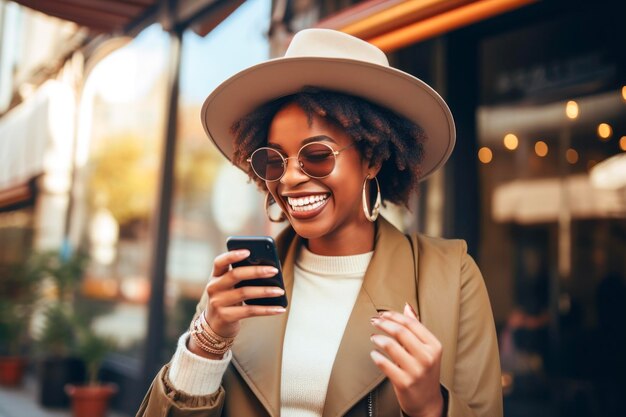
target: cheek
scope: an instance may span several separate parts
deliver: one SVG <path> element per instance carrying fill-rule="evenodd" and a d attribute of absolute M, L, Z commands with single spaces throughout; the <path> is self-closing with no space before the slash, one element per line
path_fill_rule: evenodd
<path fill-rule="evenodd" d="M 358 172 L 353 172 L 350 176 L 338 177 L 337 181 L 333 181 L 332 185 L 329 184 L 337 201 L 341 207 L 347 208 L 352 207 L 361 199 L 362 183 Z"/>
<path fill-rule="evenodd" d="M 360 198 L 363 182 L 367 174 L 368 168 L 367 162 L 362 164 L 360 160 L 356 160 L 337 168 L 338 168 L 335 173 L 336 175 L 333 179 L 333 189 L 335 189 L 337 194 L 351 200 L 355 198 L 357 193 Z"/>

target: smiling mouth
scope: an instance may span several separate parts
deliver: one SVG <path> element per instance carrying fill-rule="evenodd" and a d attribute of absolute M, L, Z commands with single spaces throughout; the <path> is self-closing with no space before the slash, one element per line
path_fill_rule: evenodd
<path fill-rule="evenodd" d="M 329 194 L 312 194 L 312 195 L 300 197 L 287 197 L 287 201 L 289 205 L 292 210 L 297 213 L 302 213 L 314 210 L 320 207 L 326 203 L 329 197 Z"/>

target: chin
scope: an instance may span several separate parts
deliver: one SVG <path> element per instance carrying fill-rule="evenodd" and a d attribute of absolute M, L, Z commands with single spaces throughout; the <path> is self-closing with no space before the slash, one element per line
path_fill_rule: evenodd
<path fill-rule="evenodd" d="M 301 237 L 308 240 L 317 239 L 325 236 L 330 232 L 329 228 L 323 227 L 319 224 L 303 224 L 297 221 L 291 221 L 291 225 L 297 234 Z"/>

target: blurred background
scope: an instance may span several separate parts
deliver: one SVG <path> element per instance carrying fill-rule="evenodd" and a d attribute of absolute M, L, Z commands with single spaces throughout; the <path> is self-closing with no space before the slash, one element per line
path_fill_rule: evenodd
<path fill-rule="evenodd" d="M 486 280 L 498 329 L 506 416 L 623 416 L 621 400 L 626 392 L 626 177 L 626 1 L 505 0 L 244 0 L 0 0 L 0 372 L 25 364 L 25 382 L 0 375 L 0 417 L 12 416 L 11 411 L 31 400 L 40 413 L 63 411 L 69 404 L 62 391 L 54 398 L 45 384 L 54 376 L 76 384 L 93 368 L 97 379 L 118 385 L 110 405 L 120 416 L 133 415 L 155 373 L 172 355 L 177 337 L 185 331 L 210 273 L 213 257 L 225 249 L 225 237 L 232 234 L 272 234 L 281 229 L 266 221 L 262 196 L 241 172 L 229 165 L 207 140 L 198 118 L 203 100 L 223 79 L 248 66 L 282 54 L 294 32 L 307 27 L 333 28 L 358 36 L 384 49 L 393 65 L 430 83 L 448 102 L 457 122 L 458 144 L 446 168 L 421 185 L 409 209 L 388 206 L 385 214 L 405 231 L 465 239 Z"/>

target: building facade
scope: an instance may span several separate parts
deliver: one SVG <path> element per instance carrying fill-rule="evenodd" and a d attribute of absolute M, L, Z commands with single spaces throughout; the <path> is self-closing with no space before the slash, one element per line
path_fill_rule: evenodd
<path fill-rule="evenodd" d="M 86 250 L 92 259 L 81 289 L 82 296 L 105 311 L 94 322 L 98 329 L 119 339 L 119 350 L 106 361 L 107 376 L 123 386 L 115 406 L 132 413 L 157 367 L 171 356 L 176 337 L 184 330 L 210 273 L 213 256 L 224 250 L 225 237 L 232 234 L 266 234 L 275 232 L 264 218 L 262 198 L 241 173 L 224 162 L 206 139 L 199 122 L 199 106 L 214 86 L 240 69 L 283 53 L 293 33 L 307 27 L 326 27 L 346 31 L 376 44 L 387 53 L 392 64 L 428 82 L 446 99 L 456 119 L 457 146 L 446 168 L 421 185 L 408 210 L 390 207 L 386 213 L 404 230 L 465 239 L 484 274 L 500 336 L 507 415 L 611 415 L 620 386 L 615 377 L 625 369 L 621 356 L 626 330 L 623 296 L 626 271 L 626 206 L 624 158 L 626 147 L 626 67 L 620 30 L 626 10 L 623 2 L 568 2 L 560 0 L 368 0 L 251 0 L 244 2 L 153 2 L 140 19 L 118 29 L 84 26 L 53 18 L 4 0 L 0 8 L 0 262 L 22 262 L 32 250 Z"/>

